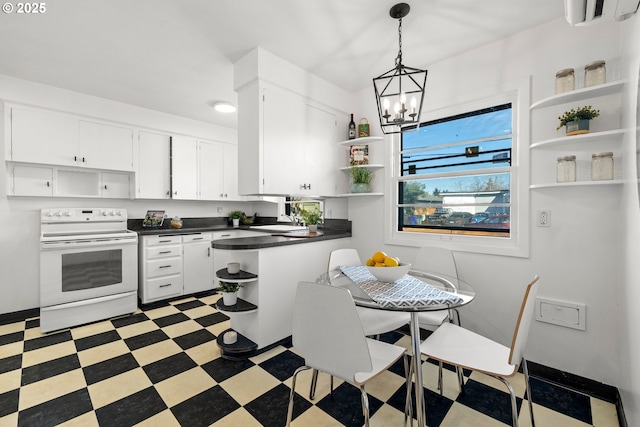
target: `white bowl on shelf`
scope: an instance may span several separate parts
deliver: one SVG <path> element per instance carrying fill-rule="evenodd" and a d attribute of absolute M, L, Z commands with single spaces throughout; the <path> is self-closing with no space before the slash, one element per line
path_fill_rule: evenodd
<path fill-rule="evenodd" d="M 411 264 L 407 263 L 400 263 L 400 265 L 396 267 L 379 267 L 367 266 L 368 270 L 375 276 L 377 280 L 390 283 L 395 281 L 399 279 L 405 275 L 410 270 Z"/>

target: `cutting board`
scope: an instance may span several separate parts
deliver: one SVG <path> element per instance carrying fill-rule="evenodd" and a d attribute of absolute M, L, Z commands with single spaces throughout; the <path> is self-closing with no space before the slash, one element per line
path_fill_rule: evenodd
<path fill-rule="evenodd" d="M 270 235 L 275 236 L 281 236 L 299 238 L 311 238 L 323 236 L 325 234 L 321 231 L 319 231 L 315 233 L 309 233 L 308 230 L 302 230 L 298 231 L 294 231 L 283 233 L 273 233 Z"/>

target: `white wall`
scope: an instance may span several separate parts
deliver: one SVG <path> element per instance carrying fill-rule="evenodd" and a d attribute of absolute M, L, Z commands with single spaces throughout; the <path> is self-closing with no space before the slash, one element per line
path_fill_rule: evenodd
<path fill-rule="evenodd" d="M 213 202 L 158 200 L 107 200 L 99 199 L 6 197 L 6 164 L 3 157 L 0 166 L 0 216 L 4 225 L 0 238 L 0 288 L 5 296 L 0 299 L 0 313 L 7 313 L 39 307 L 39 259 L 40 209 L 55 207 L 114 207 L 127 209 L 129 218 L 142 218 L 148 209 L 165 209 L 168 216 L 195 217 L 218 216 L 217 207 L 223 207 L 223 213 L 219 216 L 226 216 L 232 209 L 241 209 L 248 213 L 258 212 L 265 216 L 277 216 L 277 204 L 264 202 Z M 230 129 L 137 107 L 0 75 L 0 101 L 13 101 L 145 127 L 156 130 L 233 143 L 238 142 L 236 129 Z M 4 137 L 4 116 L 0 110 L 0 140 Z"/>
<path fill-rule="evenodd" d="M 626 416 L 629 425 L 640 425 L 640 367 L 637 362 L 640 357 L 640 343 L 637 328 L 640 323 L 640 313 L 637 302 L 640 301 L 640 269 L 637 264 L 640 257 L 640 204 L 638 194 L 638 173 L 640 166 L 638 156 L 640 148 L 640 133 L 637 129 L 640 125 L 640 106 L 638 90 L 640 83 L 640 19 L 636 18 L 623 23 L 622 40 L 628 41 L 624 44 L 626 61 L 626 67 L 629 83 L 627 106 L 629 113 L 625 118 L 626 125 L 630 131 L 625 140 L 625 152 L 626 156 L 625 171 L 626 183 L 624 187 L 622 209 L 625 213 L 625 252 L 624 285 L 621 296 L 621 307 L 622 321 L 620 325 L 620 362 L 621 378 L 618 386 L 621 393 Z"/>
<path fill-rule="evenodd" d="M 625 373 L 620 369 L 619 327 L 625 321 L 620 310 L 623 281 L 624 226 L 619 209 L 623 192 L 620 188 L 586 187 L 580 189 L 558 188 L 530 191 L 530 214 L 542 209 L 551 210 L 551 228 L 540 228 L 530 224 L 530 258 L 503 257 L 474 253 L 457 253 L 460 275 L 477 290 L 477 299 L 462 310 L 462 319 L 466 326 L 509 346 L 524 287 L 536 273 L 541 276 L 540 296 L 566 301 L 587 304 L 586 332 L 533 321 L 526 357 L 536 362 L 611 385 L 619 385 Z M 620 33 L 622 24 L 612 22 L 584 27 L 570 27 L 563 18 L 430 66 L 425 99 L 427 111 L 471 101 L 481 92 L 505 82 L 517 82 L 532 76 L 532 102 L 554 95 L 555 72 L 564 68 L 578 68 L 597 59 L 605 59 L 613 72 L 614 59 L 621 55 Z M 383 219 L 384 203 L 382 198 L 351 198 L 349 204 L 349 218 L 354 224 L 354 243 L 363 257 L 379 248 L 412 262 L 416 249 L 382 244 L 385 225 Z M 373 125 L 373 133 L 382 134 L 377 124 L 376 108 L 371 89 L 360 92 L 361 110 Z M 557 123 L 553 120 L 546 125 L 555 130 Z M 534 132 L 541 123 L 536 122 L 531 124 Z M 420 52 L 409 52 L 414 59 Z"/>

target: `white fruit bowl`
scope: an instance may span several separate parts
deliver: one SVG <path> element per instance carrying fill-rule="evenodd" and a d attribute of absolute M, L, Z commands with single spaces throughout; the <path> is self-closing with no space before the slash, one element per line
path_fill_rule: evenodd
<path fill-rule="evenodd" d="M 367 266 L 368 270 L 380 281 L 387 282 L 391 283 L 399 279 L 410 271 L 411 264 L 407 263 L 400 263 L 400 265 L 396 267 L 379 267 Z"/>

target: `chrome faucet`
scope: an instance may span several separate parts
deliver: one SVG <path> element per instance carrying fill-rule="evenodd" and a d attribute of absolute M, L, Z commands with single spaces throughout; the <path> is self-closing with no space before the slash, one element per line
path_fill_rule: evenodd
<path fill-rule="evenodd" d="M 295 215 L 291 215 L 281 214 L 281 216 L 287 218 L 292 224 L 293 225 L 299 225 L 298 219 L 297 219 Z"/>

